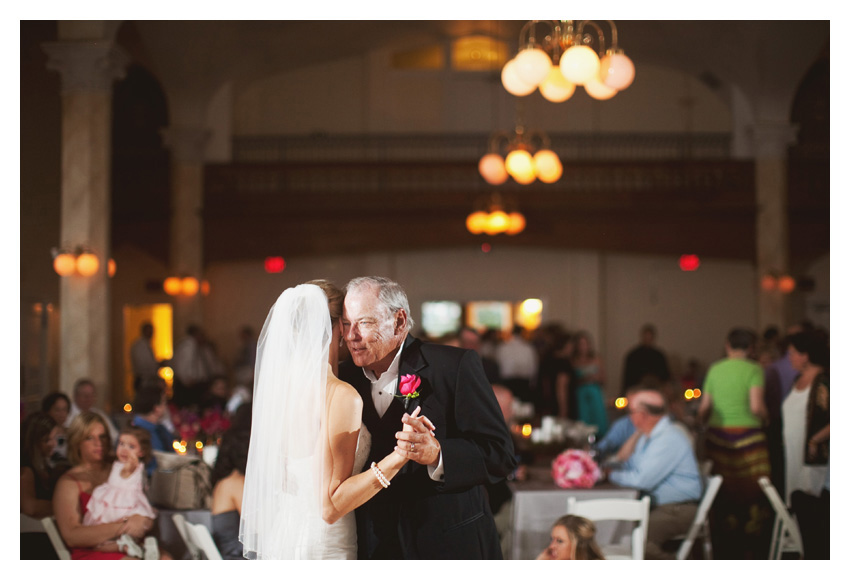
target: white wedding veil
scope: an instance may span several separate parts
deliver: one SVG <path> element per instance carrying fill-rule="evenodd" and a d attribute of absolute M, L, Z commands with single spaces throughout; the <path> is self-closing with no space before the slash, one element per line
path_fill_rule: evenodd
<path fill-rule="evenodd" d="M 321 545 L 326 526 L 322 518 L 322 474 L 324 441 L 323 432 L 331 325 L 326 293 L 317 285 L 303 284 L 284 291 L 270 310 L 258 340 L 253 401 L 253 414 L 239 534 L 244 556 L 251 559 L 290 559 L 310 557 L 311 549 Z"/>

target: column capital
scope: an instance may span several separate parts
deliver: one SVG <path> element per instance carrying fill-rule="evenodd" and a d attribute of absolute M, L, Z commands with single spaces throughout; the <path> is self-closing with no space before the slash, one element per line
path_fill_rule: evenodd
<path fill-rule="evenodd" d="M 211 135 L 211 131 L 203 128 L 186 126 L 172 126 L 161 130 L 165 146 L 171 150 L 173 158 L 179 161 L 189 163 L 203 163 L 205 160 L 206 147 Z"/>
<path fill-rule="evenodd" d="M 751 132 L 755 149 L 756 158 L 772 158 L 780 157 L 784 158 L 787 154 L 788 147 L 796 143 L 799 129 L 798 125 L 780 121 L 774 122 L 757 122 L 751 127 Z"/>
<path fill-rule="evenodd" d="M 62 93 L 77 92 L 110 92 L 115 80 L 123 78 L 130 60 L 126 52 L 111 42 L 101 41 L 60 41 L 44 43 L 42 47 L 48 56 L 47 69 L 58 71 L 62 78 Z"/>

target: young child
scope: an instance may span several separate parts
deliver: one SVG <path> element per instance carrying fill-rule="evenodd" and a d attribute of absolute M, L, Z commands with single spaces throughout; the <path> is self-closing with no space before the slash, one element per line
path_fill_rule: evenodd
<path fill-rule="evenodd" d="M 136 514 L 152 518 L 156 518 L 156 513 L 151 506 L 144 492 L 143 470 L 152 453 L 150 435 L 148 431 L 139 427 L 130 426 L 122 430 L 119 436 L 116 452 L 116 460 L 113 465 L 107 482 L 94 489 L 83 521 L 84 525 L 108 523 L 116 522 Z M 117 541 L 119 548 L 129 556 L 147 559 L 159 559 L 159 553 L 156 539 L 150 536 L 145 538 L 143 550 L 130 535 L 124 534 Z"/>

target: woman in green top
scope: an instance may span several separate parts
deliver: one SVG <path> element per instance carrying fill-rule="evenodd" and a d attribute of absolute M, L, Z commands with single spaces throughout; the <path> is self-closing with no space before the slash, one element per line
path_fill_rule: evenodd
<path fill-rule="evenodd" d="M 708 427 L 705 442 L 706 457 L 713 461 L 713 473 L 723 475 L 724 481 L 715 503 L 712 531 L 720 545 L 715 546 L 718 558 L 758 558 L 761 550 L 766 554 L 769 526 L 761 524 L 768 522 L 769 509 L 758 484 L 758 477 L 771 475 L 766 435 L 762 427 L 768 417 L 764 394 L 764 374 L 761 366 L 750 358 L 755 345 L 755 333 L 737 327 L 728 334 L 725 346 L 727 357 L 711 365 L 705 379 L 698 415 L 699 420 Z"/>

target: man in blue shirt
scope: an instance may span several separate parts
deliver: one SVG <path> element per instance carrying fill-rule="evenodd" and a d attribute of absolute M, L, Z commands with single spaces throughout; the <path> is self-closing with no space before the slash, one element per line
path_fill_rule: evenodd
<path fill-rule="evenodd" d="M 666 403 L 662 394 L 656 390 L 640 390 L 630 400 L 629 413 L 637 432 L 627 440 L 619 456 L 627 457 L 621 469 L 609 472 L 609 480 L 617 485 L 635 488 L 651 496 L 651 508 L 646 549 L 646 559 L 672 559 L 676 554 L 663 551 L 662 546 L 667 540 L 687 532 L 696 514 L 697 506 L 702 494 L 702 483 L 699 469 L 691 441 L 680 426 L 676 425 L 667 414 Z"/>

